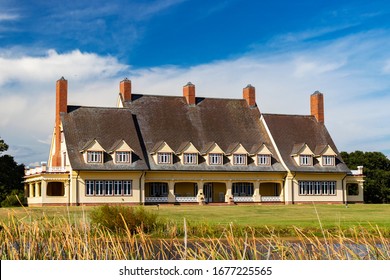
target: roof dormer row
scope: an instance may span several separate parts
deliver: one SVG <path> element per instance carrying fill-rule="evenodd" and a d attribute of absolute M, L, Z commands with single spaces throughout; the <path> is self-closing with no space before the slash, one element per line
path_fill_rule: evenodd
<path fill-rule="evenodd" d="M 152 149 L 151 156 L 156 164 L 174 164 L 173 156 L 177 156 L 182 164 L 187 165 L 195 165 L 199 164 L 199 158 L 205 161 L 207 165 L 223 165 L 226 157 L 232 165 L 248 165 L 248 158 L 251 158 L 256 165 L 266 166 L 271 165 L 272 154 L 265 144 L 252 148 L 252 152 L 249 152 L 239 143 L 232 144 L 226 151 L 222 150 L 216 142 L 209 143 L 202 151 L 198 149 L 190 142 L 183 143 L 175 152 L 165 141 L 161 141 L 155 145 L 156 146 Z"/>
<path fill-rule="evenodd" d="M 85 145 L 84 148 L 80 151 L 83 155 L 85 163 L 102 163 L 104 160 L 104 152 L 112 156 L 114 163 L 119 164 L 131 164 L 132 162 L 133 149 L 125 142 L 127 141 L 121 140 L 117 141 L 110 149 L 106 150 L 102 147 L 100 143 L 95 139 Z"/>
<path fill-rule="evenodd" d="M 317 160 L 321 166 L 336 166 L 336 156 L 337 156 L 336 152 L 332 149 L 330 145 L 322 145 L 316 146 L 314 153 L 306 143 L 301 143 L 303 144 L 298 144 L 294 145 L 293 150 L 291 155 L 295 161 L 296 164 L 300 166 L 312 166 L 315 164 L 315 160 Z"/>

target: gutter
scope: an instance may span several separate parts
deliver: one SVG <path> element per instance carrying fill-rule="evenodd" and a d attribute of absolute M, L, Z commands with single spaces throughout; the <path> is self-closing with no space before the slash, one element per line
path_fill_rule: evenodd
<path fill-rule="evenodd" d="M 346 206 L 347 208 L 348 204 L 346 194 L 346 189 L 344 192 L 344 181 L 348 175 L 349 174 L 345 174 L 344 178 L 342 180 L 342 198 L 343 202 Z"/>
<path fill-rule="evenodd" d="M 142 199 L 142 192 L 143 194 L 142 187 L 142 179 L 146 174 L 146 173 L 144 170 L 141 174 L 140 178 L 139 179 L 139 187 L 140 191 L 139 198 L 140 204 L 144 204 L 143 200 Z"/>
<path fill-rule="evenodd" d="M 292 204 L 294 204 L 294 180 L 296 176 L 296 174 L 297 172 L 292 173 L 294 174 L 292 180 L 292 188 L 291 193 L 292 191 Z"/>

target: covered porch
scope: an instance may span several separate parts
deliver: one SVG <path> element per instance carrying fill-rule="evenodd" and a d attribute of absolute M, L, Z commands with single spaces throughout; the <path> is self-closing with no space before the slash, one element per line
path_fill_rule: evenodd
<path fill-rule="evenodd" d="M 254 180 L 238 181 L 228 180 L 222 181 L 216 180 L 210 181 L 206 180 L 192 181 L 181 181 L 170 180 L 168 181 L 155 181 L 145 182 L 145 204 L 176 203 L 196 203 L 200 204 L 221 203 L 231 204 L 244 203 L 280 203 L 284 202 L 283 195 L 283 181 L 266 181 Z"/>
<path fill-rule="evenodd" d="M 66 170 L 58 169 L 48 169 L 40 167 L 37 168 L 26 170 L 25 175 L 24 185 L 25 195 L 27 199 L 28 206 L 58 205 L 69 205 L 69 174 Z"/>

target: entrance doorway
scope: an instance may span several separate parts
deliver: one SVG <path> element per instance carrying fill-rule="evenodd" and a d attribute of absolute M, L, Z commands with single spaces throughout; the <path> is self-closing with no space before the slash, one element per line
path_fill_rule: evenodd
<path fill-rule="evenodd" d="M 204 186 L 204 192 L 205 202 L 208 203 L 214 202 L 213 201 L 213 184 L 211 183 L 205 183 Z"/>

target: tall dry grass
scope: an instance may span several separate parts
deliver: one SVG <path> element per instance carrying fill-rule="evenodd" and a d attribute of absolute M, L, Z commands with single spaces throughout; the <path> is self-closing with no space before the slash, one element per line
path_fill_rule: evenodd
<path fill-rule="evenodd" d="M 188 237 L 187 230 L 188 226 L 185 220 L 183 228 L 171 222 L 165 226 L 170 238 L 155 238 L 138 229 L 136 235 L 130 229 L 117 233 L 103 227 L 91 225 L 86 216 L 73 222 L 70 216 L 51 218 L 43 215 L 40 219 L 35 220 L 28 216 L 23 219 L 18 219 L 11 215 L 5 220 L 0 222 L 0 259 L 17 260 L 126 260 L 169 260 L 176 259 L 199 260 L 237 260 L 260 259 L 291 260 L 328 260 L 361 259 L 390 260 L 390 243 L 388 239 L 384 238 L 379 229 L 374 226 L 369 230 L 362 227 L 355 227 L 346 232 L 341 230 L 329 232 L 323 229 L 323 236 L 319 237 L 303 231 L 299 228 L 294 227 L 295 237 L 291 240 L 281 237 L 270 229 L 266 237 L 259 237 L 255 230 L 248 227 L 237 236 L 234 225 L 226 226 L 218 236 L 210 237 L 206 235 L 195 238 Z M 184 237 L 178 237 L 177 231 L 184 229 Z"/>

